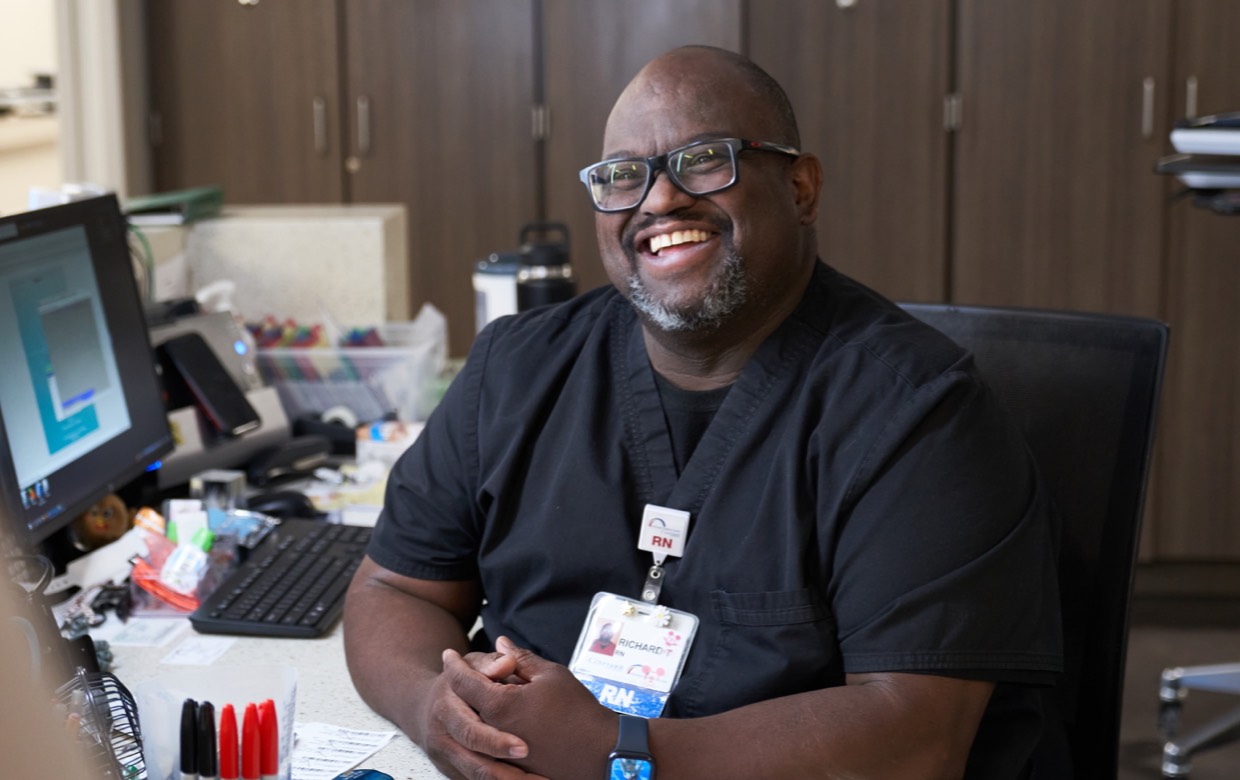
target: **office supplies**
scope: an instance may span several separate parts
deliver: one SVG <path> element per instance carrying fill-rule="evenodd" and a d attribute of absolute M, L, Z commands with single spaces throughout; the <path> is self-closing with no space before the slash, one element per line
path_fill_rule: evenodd
<path fill-rule="evenodd" d="M 199 704 L 198 719 L 197 750 L 197 768 L 199 780 L 217 780 L 219 763 L 217 750 L 214 705 L 207 700 Z"/>
<path fill-rule="evenodd" d="M 260 780 L 260 741 L 258 717 L 258 710 L 256 704 L 248 703 L 245 709 L 243 719 L 241 741 L 241 779 L 246 780 Z"/>
<path fill-rule="evenodd" d="M 280 758 L 279 751 L 279 739 L 276 709 L 272 699 L 267 699 L 262 702 L 259 709 L 260 753 L 260 773 L 262 780 L 278 780 Z"/>
<path fill-rule="evenodd" d="M 369 527 L 335 525 L 313 520 L 291 519 L 276 527 L 249 555 L 246 561 L 217 588 L 189 618 L 195 629 L 204 633 L 228 633 L 270 636 L 313 637 L 321 635 L 332 626 L 342 611 L 345 590 L 364 553 L 371 531 Z"/>
<path fill-rule="evenodd" d="M 91 672 L 79 667 L 73 678 L 56 690 L 56 699 L 80 724 L 74 735 L 89 761 L 99 771 L 97 776 L 116 778 L 146 777 L 146 767 L 135 699 L 128 689 L 111 673 Z"/>
<path fill-rule="evenodd" d="M 197 780 L 197 764 L 198 754 L 197 745 L 198 727 L 197 723 L 198 713 L 198 706 L 196 701 L 192 699 L 186 699 L 183 703 L 181 717 L 180 742 L 180 762 L 181 780 Z"/>
<path fill-rule="evenodd" d="M 232 704 L 225 704 L 221 711 L 220 722 L 218 731 L 219 751 L 219 780 L 237 780 L 239 776 L 238 736 L 235 710 Z"/>
<path fill-rule="evenodd" d="M 0 426 L 5 440 L 0 445 L 0 516 L 10 521 L 6 530 L 27 547 L 42 543 L 59 572 L 75 554 L 64 528 L 87 508 L 140 475 L 173 448 L 172 437 L 162 403 L 122 217 L 115 197 L 110 195 L 0 218 L 0 288 L 8 291 L 0 299 L 0 320 L 11 337 L 0 340 L 0 366 L 5 366 L 8 380 L 0 383 Z"/>

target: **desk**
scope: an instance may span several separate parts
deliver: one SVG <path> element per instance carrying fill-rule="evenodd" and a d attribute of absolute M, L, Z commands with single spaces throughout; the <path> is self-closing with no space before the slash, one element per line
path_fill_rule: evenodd
<path fill-rule="evenodd" d="M 281 664 L 297 668 L 296 721 L 320 722 L 353 728 L 378 731 L 396 730 L 394 725 L 374 712 L 361 700 L 350 679 L 344 657 L 342 624 L 338 623 L 328 635 L 315 639 L 287 639 L 240 637 L 213 666 L 242 666 L 248 663 Z M 194 668 L 159 663 L 177 644 L 191 633 L 186 631 L 162 647 L 113 647 L 115 660 L 113 672 L 128 688 L 143 680 Z M 362 767 L 382 770 L 397 780 L 429 780 L 443 777 L 419 748 L 402 734 L 364 763 Z"/>

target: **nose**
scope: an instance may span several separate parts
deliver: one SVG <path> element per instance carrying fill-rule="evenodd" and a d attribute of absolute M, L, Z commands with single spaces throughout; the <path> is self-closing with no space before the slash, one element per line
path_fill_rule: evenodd
<path fill-rule="evenodd" d="M 666 214 L 691 205 L 697 198 L 685 192 L 673 183 L 666 171 L 660 170 L 655 173 L 649 190 L 639 207 L 642 212 L 653 214 Z"/>

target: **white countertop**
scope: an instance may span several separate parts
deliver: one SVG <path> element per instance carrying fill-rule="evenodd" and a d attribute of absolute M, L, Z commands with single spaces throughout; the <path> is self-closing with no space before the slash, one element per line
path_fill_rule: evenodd
<path fill-rule="evenodd" d="M 208 667 L 167 664 L 161 661 L 186 641 L 198 636 L 183 618 L 146 618 L 150 620 L 174 620 L 184 623 L 184 629 L 164 645 L 156 647 L 111 646 L 115 657 L 113 672 L 126 687 L 132 688 L 142 681 L 196 669 L 225 669 L 249 664 L 286 665 L 297 669 L 296 721 L 325 723 L 348 728 L 376 731 L 398 731 L 394 725 L 371 710 L 360 698 L 352 684 L 345 663 L 341 623 L 326 636 L 316 639 L 285 639 L 241 637 Z M 444 777 L 403 733 L 359 766 L 384 771 L 397 780 L 421 780 Z M 144 714 L 139 710 L 140 722 Z"/>

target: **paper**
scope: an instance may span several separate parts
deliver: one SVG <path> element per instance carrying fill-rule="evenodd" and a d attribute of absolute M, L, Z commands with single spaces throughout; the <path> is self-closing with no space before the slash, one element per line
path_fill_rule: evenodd
<path fill-rule="evenodd" d="M 397 736 L 396 731 L 369 731 L 346 728 L 318 722 L 295 722 L 295 744 L 292 756 L 292 777 L 298 780 L 329 780 L 361 763 L 371 756 Z"/>
<path fill-rule="evenodd" d="M 214 663 L 235 644 L 237 638 L 232 636 L 211 636 L 195 634 L 180 642 L 168 655 L 161 659 L 161 663 L 175 665 L 195 665 L 208 666 Z"/>
<path fill-rule="evenodd" d="M 110 618 L 100 627 L 91 631 L 92 637 L 105 640 L 112 645 L 138 647 L 158 647 L 165 644 L 188 627 L 188 621 L 183 619 L 153 618 L 135 617 L 123 624 L 118 620 Z"/>

